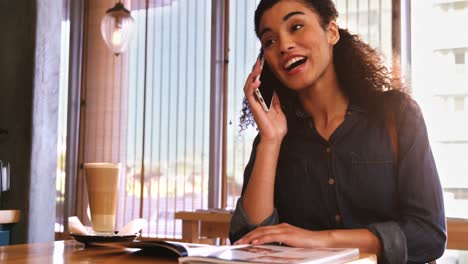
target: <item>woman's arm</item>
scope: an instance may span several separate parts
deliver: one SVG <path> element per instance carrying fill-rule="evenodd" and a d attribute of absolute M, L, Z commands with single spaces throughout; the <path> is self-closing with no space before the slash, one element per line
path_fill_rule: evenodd
<path fill-rule="evenodd" d="M 323 231 L 329 233 L 330 241 L 328 247 L 346 247 L 359 248 L 360 252 L 363 252 L 375 254 L 378 256 L 380 256 L 382 249 L 381 243 L 378 237 L 371 232 L 367 229 L 351 229 L 347 230 L 337 230 Z"/>
<path fill-rule="evenodd" d="M 276 225 L 278 222 L 276 211 L 274 211 L 265 219 L 259 224 L 253 224 L 250 220 L 242 206 L 243 202 L 243 196 L 250 180 L 256 159 L 257 151 L 260 140 L 260 134 L 254 140 L 250 157 L 247 165 L 244 171 L 244 182 L 241 197 L 238 199 L 235 210 L 233 213 L 230 224 L 229 237 L 232 244 L 249 232 L 259 226 Z"/>
<path fill-rule="evenodd" d="M 415 101 L 406 97 L 402 102 L 401 110 L 397 117 L 398 143 L 398 166 L 397 175 L 399 206 L 400 217 L 394 222 L 395 228 L 381 228 L 378 223 L 371 227 L 371 231 L 375 232 L 382 240 L 384 251 L 388 246 L 392 247 L 397 241 L 399 239 L 397 229 L 402 233 L 406 244 L 407 258 L 408 263 L 419 263 L 432 261 L 440 257 L 444 252 L 446 240 L 445 216 L 442 190 L 436 166 L 429 141 L 425 122 L 421 110 Z"/>
<path fill-rule="evenodd" d="M 416 102 L 407 96 L 400 96 L 392 99 L 397 101 L 396 121 L 398 145 L 398 156 L 396 172 L 396 180 L 398 193 L 398 216 L 385 222 L 375 222 L 366 227 L 380 239 L 382 246 L 382 255 L 378 262 L 389 263 L 424 263 L 432 261 L 440 257 L 444 252 L 446 240 L 445 216 L 442 190 L 437 170 L 431 149 L 424 119 L 421 111 Z"/>
<path fill-rule="evenodd" d="M 280 142 L 267 142 L 260 139 L 260 143 L 257 147 L 257 153 L 256 158 L 251 175 L 244 193 L 243 195 L 242 206 L 248 218 L 253 225 L 258 225 L 264 221 L 269 216 L 273 213 L 274 207 L 273 203 L 274 195 L 274 187 L 276 170 L 280 147 Z"/>
<path fill-rule="evenodd" d="M 244 174 L 244 184 L 242 196 L 239 200 L 231 222 L 230 231 L 230 235 L 231 243 L 252 229 L 266 221 L 269 224 L 276 223 L 273 201 L 277 162 L 282 141 L 287 132 L 287 125 L 286 118 L 282 110 L 278 96 L 274 94 L 271 108 L 269 112 L 265 112 L 255 97 L 254 92 L 259 86 L 261 82 L 257 78 L 261 71 L 260 66 L 260 62 L 257 60 L 252 72 L 247 79 L 244 88 L 244 92 L 258 128 L 259 132 L 259 137 L 255 140 L 251 158 Z"/>
<path fill-rule="evenodd" d="M 253 92 L 260 86 L 259 76 L 261 71 L 260 62 L 257 60 L 252 72 L 247 79 L 244 88 L 244 92 L 259 130 L 260 140 L 256 150 L 256 157 L 254 163 L 252 172 L 246 188 L 243 194 L 242 206 L 250 222 L 255 225 L 259 224 L 273 213 L 273 204 L 274 186 L 277 162 L 282 141 L 287 131 L 286 119 L 280 105 L 279 98 L 274 94 L 271 108 L 269 112 L 265 112 L 255 97 Z"/>

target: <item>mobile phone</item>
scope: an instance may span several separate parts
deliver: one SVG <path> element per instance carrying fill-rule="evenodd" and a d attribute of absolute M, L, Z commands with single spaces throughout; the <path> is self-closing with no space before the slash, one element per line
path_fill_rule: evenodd
<path fill-rule="evenodd" d="M 272 83 L 268 81 L 270 80 L 269 76 L 271 76 L 271 73 L 263 55 L 263 50 L 261 50 L 259 56 L 257 57 L 261 60 L 260 61 L 261 72 L 260 75 L 256 77 L 259 78 L 261 82 L 260 86 L 256 89 L 255 90 L 255 95 L 264 110 L 264 111 L 269 112 L 271 108 L 274 91 L 274 89 Z"/>

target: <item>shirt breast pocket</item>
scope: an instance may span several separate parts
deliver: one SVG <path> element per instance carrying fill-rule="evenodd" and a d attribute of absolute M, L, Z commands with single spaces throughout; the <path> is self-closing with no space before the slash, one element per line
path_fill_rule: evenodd
<path fill-rule="evenodd" d="M 352 184 L 354 187 L 355 194 L 361 204 L 371 206 L 369 207 L 392 206 L 394 203 L 397 192 L 397 186 L 394 168 L 394 163 L 392 159 L 384 158 L 376 156 L 369 156 L 359 155 L 355 153 L 351 153 L 352 161 Z"/>

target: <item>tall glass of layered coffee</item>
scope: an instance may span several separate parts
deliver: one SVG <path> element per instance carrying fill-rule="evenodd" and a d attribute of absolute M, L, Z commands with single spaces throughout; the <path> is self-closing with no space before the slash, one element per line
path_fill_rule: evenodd
<path fill-rule="evenodd" d="M 84 168 L 90 209 L 92 226 L 94 231 L 98 232 L 111 233 L 115 231 L 116 214 L 117 204 L 120 167 L 120 163 L 85 163 Z"/>

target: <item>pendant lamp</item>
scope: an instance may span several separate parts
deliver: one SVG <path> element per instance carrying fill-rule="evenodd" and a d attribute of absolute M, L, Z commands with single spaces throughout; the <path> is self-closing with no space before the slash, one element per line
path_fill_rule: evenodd
<path fill-rule="evenodd" d="M 121 53 L 125 52 L 132 37 L 135 29 L 135 23 L 133 18 L 132 18 L 129 10 L 125 8 L 123 4 L 119 1 L 115 6 L 107 10 L 106 14 L 102 20 L 101 25 L 101 32 L 104 40 L 106 44 L 114 53 L 117 57 Z"/>

